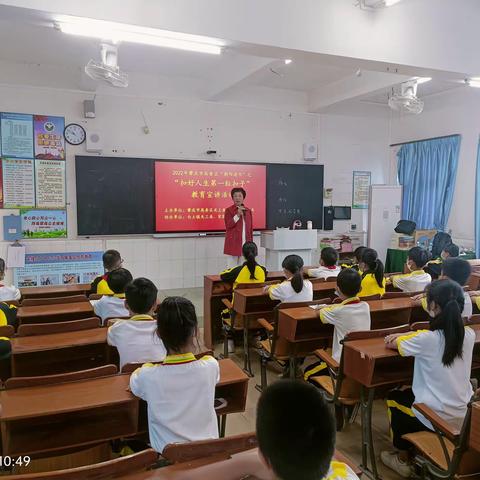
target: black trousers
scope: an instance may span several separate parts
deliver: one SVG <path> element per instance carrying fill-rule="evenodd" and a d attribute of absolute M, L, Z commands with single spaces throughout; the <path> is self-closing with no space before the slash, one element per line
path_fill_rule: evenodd
<path fill-rule="evenodd" d="M 412 388 L 402 390 L 392 390 L 387 397 L 387 405 L 390 423 L 392 438 L 394 447 L 400 450 L 407 450 L 411 448 L 411 444 L 402 438 L 402 436 L 409 433 L 413 433 L 421 431 L 429 430 L 414 414 L 411 408 L 415 399 Z"/>

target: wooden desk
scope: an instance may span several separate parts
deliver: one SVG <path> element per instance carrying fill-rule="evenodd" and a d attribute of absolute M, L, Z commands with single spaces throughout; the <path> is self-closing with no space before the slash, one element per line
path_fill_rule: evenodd
<path fill-rule="evenodd" d="M 223 298 L 230 297 L 232 290 L 232 284 L 222 281 L 219 275 L 206 275 L 204 278 L 204 338 L 205 345 L 212 350 L 215 342 L 221 337 L 221 311 L 225 308 L 221 301 Z M 267 275 L 267 281 L 278 280 L 285 279 L 284 272 L 269 272 Z"/>
<path fill-rule="evenodd" d="M 411 382 L 413 377 L 414 357 L 403 357 L 395 350 L 387 349 L 383 338 L 373 338 L 369 339 L 348 341 L 344 343 L 344 358 L 343 369 L 345 376 L 357 381 L 362 385 L 361 394 L 362 447 L 362 468 L 366 471 L 372 473 L 374 477 L 378 479 L 374 447 L 372 427 L 372 409 L 376 388 L 380 387 L 384 390 Z M 476 334 L 476 351 L 480 343 L 480 324 L 470 325 Z M 473 358 L 472 369 L 478 368 L 478 354 Z M 368 453 L 370 457 L 371 471 L 368 465 Z"/>
<path fill-rule="evenodd" d="M 110 363 L 109 348 L 107 344 L 107 328 L 94 328 L 94 329 L 43 335 L 11 338 L 12 349 L 11 356 L 11 376 L 32 376 L 57 374 L 93 368 Z"/>
<path fill-rule="evenodd" d="M 470 447 L 480 453 L 480 402 L 476 402 L 472 404 L 472 409 L 471 426 L 469 444 Z"/>
<path fill-rule="evenodd" d="M 94 310 L 90 302 L 85 302 L 61 304 L 32 306 L 22 307 L 18 308 L 17 313 L 18 325 L 37 323 L 56 322 L 81 319 L 95 316 Z"/>
<path fill-rule="evenodd" d="M 0 391 L 0 403 L 2 407 L 0 418 L 3 454 L 8 455 L 31 455 L 58 452 L 67 448 L 86 446 L 101 442 L 136 434 L 138 429 L 139 400 L 128 391 L 129 375 L 116 375 L 101 378 L 61 384 L 13 389 Z"/>
<path fill-rule="evenodd" d="M 279 319 L 278 332 L 279 336 L 290 342 L 300 342 L 315 336 L 320 336 L 325 335 L 327 339 L 332 336 L 333 330 L 332 326 L 323 324 L 319 318 L 320 312 L 309 307 L 297 307 L 299 308 L 284 309 L 279 311 Z M 410 298 L 396 298 L 385 300 L 376 300 L 368 301 L 370 308 L 371 320 L 373 329 L 385 328 L 404 324 L 408 323 L 408 320 L 412 305 Z"/>
<path fill-rule="evenodd" d="M 68 284 L 66 285 L 45 286 L 35 287 L 23 287 L 19 289 L 23 298 L 45 298 L 65 296 L 75 295 L 82 294 L 87 294 L 90 290 L 90 284 Z"/>

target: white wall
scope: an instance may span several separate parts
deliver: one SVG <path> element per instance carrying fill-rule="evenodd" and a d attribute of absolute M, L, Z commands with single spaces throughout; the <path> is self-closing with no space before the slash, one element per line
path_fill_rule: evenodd
<path fill-rule="evenodd" d="M 82 101 L 92 96 L 82 92 L 26 87 L 0 86 L 0 110 L 66 116 L 66 122 L 82 122 L 87 128 L 99 130 L 104 136 L 104 155 L 140 157 L 206 159 L 205 151 L 212 148 L 218 151 L 217 160 L 296 163 L 301 161 L 302 143 L 311 141 L 318 142 L 320 149 L 319 161 L 325 165 L 325 186 L 334 187 L 333 204 L 351 204 L 352 170 L 371 170 L 373 183 L 382 183 L 386 177 L 388 153 L 388 131 L 385 119 L 295 113 L 285 110 L 228 105 L 195 101 L 161 99 L 165 105 L 158 106 L 159 98 L 142 98 L 130 96 L 98 95 L 96 100 L 97 118 L 87 122 L 82 117 Z M 79 147 L 67 147 L 67 161 L 68 240 L 27 241 L 27 251 L 42 252 L 119 249 L 134 276 L 149 276 L 160 289 L 184 288 L 202 285 L 205 273 L 215 273 L 224 268 L 223 238 L 168 238 L 155 239 L 149 236 L 112 237 L 97 239 L 77 239 L 76 234 L 76 221 L 74 155 L 86 153 L 83 145 Z M 366 214 L 362 211 L 354 211 L 352 221 L 336 222 L 335 231 L 347 231 L 352 223 L 356 223 L 358 230 L 366 229 Z M 152 133 L 145 135 L 142 131 L 142 109 Z M 3 242 L 0 246 L 0 254 L 4 256 L 7 243 Z M 213 138 L 209 141 L 206 128 L 213 128 Z"/>
<path fill-rule="evenodd" d="M 396 118 L 392 120 L 391 143 L 403 142 L 420 139 L 453 134 L 462 134 L 455 192 L 452 208 L 447 228 L 452 230 L 452 235 L 456 241 L 465 246 L 472 247 L 474 243 L 474 221 L 475 179 L 477 148 L 480 131 L 480 90 L 472 88 L 461 87 L 439 95 L 428 97 L 425 101 L 425 110 L 421 115 Z"/>

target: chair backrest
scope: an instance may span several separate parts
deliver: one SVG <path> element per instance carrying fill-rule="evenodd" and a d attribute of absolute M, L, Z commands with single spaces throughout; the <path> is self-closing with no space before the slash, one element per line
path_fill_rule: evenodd
<path fill-rule="evenodd" d="M 375 295 L 371 295 L 362 297 L 359 298 L 363 301 L 371 301 L 378 300 L 382 299 L 382 295 L 378 294 L 373 294 Z"/>
<path fill-rule="evenodd" d="M 467 282 L 469 289 L 474 291 L 478 290 L 478 289 L 480 285 L 480 272 L 476 271 L 472 271 L 472 272 Z"/>
<path fill-rule="evenodd" d="M 122 477 L 139 472 L 145 471 L 157 461 L 159 454 L 152 449 L 148 449 L 137 453 L 107 461 L 95 464 L 72 468 L 61 470 L 38 473 L 14 475 L 9 475 L 9 479 L 16 480 L 103 480 Z"/>
<path fill-rule="evenodd" d="M 427 321 L 419 321 L 421 322 L 416 322 L 410 325 L 410 329 L 413 331 L 424 330 L 429 330 L 430 328 L 430 323 Z"/>
<path fill-rule="evenodd" d="M 345 343 L 349 341 L 357 340 L 361 340 L 371 338 L 375 338 L 384 337 L 391 334 L 409 332 L 411 327 L 407 324 L 404 325 L 388 328 L 374 330 L 350 332 L 344 338 L 341 343 Z"/>
<path fill-rule="evenodd" d="M 335 282 L 335 284 L 337 280 L 337 276 L 330 276 L 325 279 L 326 282 Z"/>
<path fill-rule="evenodd" d="M 330 298 L 324 298 L 316 300 L 303 302 L 287 302 L 278 304 L 274 309 L 274 330 L 272 334 L 271 345 L 271 355 L 274 356 L 279 353 L 276 351 L 278 342 L 278 319 L 279 311 L 284 309 L 302 307 L 312 305 L 331 304 L 332 302 Z"/>
<path fill-rule="evenodd" d="M 258 446 L 255 433 L 251 432 L 212 440 L 206 440 L 183 443 L 170 444 L 166 445 L 161 455 L 172 463 L 181 463 L 220 454 L 230 455 L 255 448 Z"/>
<path fill-rule="evenodd" d="M 256 283 L 239 283 L 235 288 L 235 290 L 242 289 L 246 289 L 259 288 L 265 286 L 265 283 L 263 282 L 260 282 Z"/>
<path fill-rule="evenodd" d="M 0 337 L 6 337 L 10 338 L 14 336 L 15 332 L 15 330 L 13 326 L 11 325 L 3 325 L 5 326 L 0 326 Z"/>
<path fill-rule="evenodd" d="M 321 283 L 325 283 L 325 278 L 322 277 L 320 278 L 311 277 L 305 276 L 305 278 L 309 279 L 312 284 Z"/>
<path fill-rule="evenodd" d="M 53 375 L 30 377 L 12 377 L 6 380 L 5 384 L 5 389 L 39 386 L 42 385 L 50 385 L 88 379 L 114 375 L 118 373 L 117 365 L 105 365 L 100 367 L 68 373 Z"/>
<path fill-rule="evenodd" d="M 23 324 L 18 327 L 18 336 L 28 336 L 52 334 L 84 330 L 96 328 L 100 326 L 100 321 L 98 317 L 93 317 L 84 319 L 62 322 L 31 324 Z"/>
<path fill-rule="evenodd" d="M 90 294 L 88 297 L 89 300 L 97 300 L 103 297 L 104 296 L 111 296 L 113 295 L 106 294 L 102 294 L 92 293 L 94 294 Z"/>
<path fill-rule="evenodd" d="M 382 297 L 382 299 L 403 298 L 408 297 L 412 297 L 420 294 L 424 292 L 408 292 L 398 291 L 394 291 L 392 292 L 386 292 Z"/>
<path fill-rule="evenodd" d="M 86 295 L 72 295 L 70 296 L 55 297 L 45 298 L 28 298 L 22 301 L 22 306 L 34 306 L 45 305 L 60 304 L 75 303 L 84 301 L 88 301 Z"/>

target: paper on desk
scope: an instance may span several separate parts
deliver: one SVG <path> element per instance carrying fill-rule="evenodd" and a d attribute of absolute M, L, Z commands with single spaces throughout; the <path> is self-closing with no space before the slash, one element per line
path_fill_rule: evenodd
<path fill-rule="evenodd" d="M 315 310 L 317 310 L 323 308 L 327 306 L 327 304 L 319 304 L 315 305 L 309 305 L 309 307 Z"/>
<path fill-rule="evenodd" d="M 7 252 L 7 268 L 11 268 L 24 267 L 25 265 L 25 256 L 26 250 L 24 246 L 13 246 L 9 245 Z"/>

